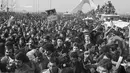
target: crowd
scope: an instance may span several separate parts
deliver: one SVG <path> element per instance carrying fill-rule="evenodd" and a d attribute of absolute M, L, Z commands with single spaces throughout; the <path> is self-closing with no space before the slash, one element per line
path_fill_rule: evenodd
<path fill-rule="evenodd" d="M 100 13 L 107 14 L 116 14 L 116 10 L 112 3 L 110 2 L 112 1 L 107 1 L 109 2 L 105 3 L 105 5 L 101 6 L 103 7 L 98 6 L 98 11 L 100 11 Z"/>
<path fill-rule="evenodd" d="M 124 29 L 114 26 L 110 27 L 106 27 L 100 24 L 104 23 L 101 20 L 100 22 L 98 17 L 94 20 L 85 21 L 80 18 L 73 16 L 68 17 L 62 16 L 60 16 L 58 20 L 52 22 L 48 22 L 46 18 L 40 15 L 34 14 L 29 14 L 5 13 L 1 12 L 3 13 L 0 13 L 0 72 L 3 73 L 130 73 L 130 68 L 129 64 L 130 62 L 128 38 L 126 32 L 129 32 L 125 29 Z M 118 61 L 120 57 L 124 57 L 123 58 L 120 64 Z"/>

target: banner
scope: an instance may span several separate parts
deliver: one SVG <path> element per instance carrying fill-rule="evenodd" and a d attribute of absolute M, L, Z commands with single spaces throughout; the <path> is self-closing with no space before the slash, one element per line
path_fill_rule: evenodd
<path fill-rule="evenodd" d="M 47 17 L 48 21 L 54 21 L 58 19 L 57 15 L 51 15 Z"/>
<path fill-rule="evenodd" d="M 46 10 L 46 12 L 48 16 L 52 15 L 56 15 L 57 13 L 55 9 L 49 9 L 51 10 Z"/>
<path fill-rule="evenodd" d="M 47 16 L 48 21 L 56 21 L 58 19 L 56 10 L 54 9 L 49 9 L 51 10 L 46 10 L 47 15 L 48 17 Z"/>

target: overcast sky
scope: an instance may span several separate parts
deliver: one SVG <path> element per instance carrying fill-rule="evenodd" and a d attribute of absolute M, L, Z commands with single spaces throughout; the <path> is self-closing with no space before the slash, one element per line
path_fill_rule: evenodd
<path fill-rule="evenodd" d="M 15 10 L 20 10 L 35 11 L 42 11 L 50 9 L 50 0 L 20 0 L 15 0 L 17 5 L 16 6 Z M 51 0 L 52 2 L 51 4 L 51 8 L 55 8 L 57 11 L 58 12 L 67 12 L 65 11 L 71 12 L 80 2 L 80 0 Z M 130 13 L 130 7 L 129 9 L 130 5 L 130 0 L 111 0 L 113 4 L 117 10 L 118 13 L 123 13 L 125 14 L 128 13 L 126 14 Z M 102 5 L 109 0 L 93 0 L 96 5 Z M 86 12 L 90 10 L 90 6 L 87 4 L 86 3 L 83 7 L 83 12 Z"/>

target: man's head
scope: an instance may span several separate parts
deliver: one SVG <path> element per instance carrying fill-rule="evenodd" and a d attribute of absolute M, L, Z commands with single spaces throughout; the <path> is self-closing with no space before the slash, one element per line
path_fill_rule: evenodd
<path fill-rule="evenodd" d="M 52 54 L 53 51 L 54 53 L 54 46 L 51 44 L 46 44 L 44 46 L 43 45 L 44 53 L 48 56 Z"/>
<path fill-rule="evenodd" d="M 85 41 L 86 43 L 90 41 L 90 36 L 88 34 L 85 34 L 84 38 L 85 36 Z"/>
<path fill-rule="evenodd" d="M 5 56 L 11 56 L 13 54 L 13 50 L 11 49 L 5 49 Z"/>
<path fill-rule="evenodd" d="M 78 43 L 75 42 L 73 45 L 73 51 L 76 51 L 74 52 L 79 51 Z"/>
<path fill-rule="evenodd" d="M 48 35 L 44 37 L 44 42 L 46 42 L 50 41 L 50 35 L 49 37 Z"/>
<path fill-rule="evenodd" d="M 29 60 L 27 56 L 22 52 L 19 52 L 15 57 L 15 64 L 17 68 L 18 68 L 22 67 L 22 65 L 29 62 Z"/>
<path fill-rule="evenodd" d="M 20 38 L 19 43 L 21 45 L 23 45 L 25 42 L 24 38 Z"/>
<path fill-rule="evenodd" d="M 51 69 L 55 67 L 57 67 L 58 61 L 59 60 L 55 57 L 51 56 L 49 60 L 48 66 L 50 70 Z"/>
<path fill-rule="evenodd" d="M 71 52 L 70 55 L 70 59 L 72 63 L 76 63 L 78 60 L 78 53 L 76 52 Z"/>
<path fill-rule="evenodd" d="M 90 54 L 90 51 L 85 51 L 84 54 L 84 59 L 88 58 Z"/>
<path fill-rule="evenodd" d="M 56 45 L 56 39 L 52 39 L 51 41 L 53 45 Z"/>
<path fill-rule="evenodd" d="M 22 67 L 23 63 L 21 60 L 17 60 L 16 58 L 15 63 L 16 67 L 18 68 Z"/>
<path fill-rule="evenodd" d="M 27 44 L 30 50 L 34 48 L 33 45 L 34 47 L 34 40 L 31 38 L 30 38 Z"/>
<path fill-rule="evenodd" d="M 102 59 L 99 63 L 97 69 L 98 72 L 101 73 L 110 73 L 110 72 L 112 68 L 112 64 L 111 60 L 107 59 Z"/>
<path fill-rule="evenodd" d="M 13 44 L 10 42 L 6 42 L 5 45 L 5 56 L 12 56 L 14 51 L 13 48 Z"/>
<path fill-rule="evenodd" d="M 63 44 L 63 39 L 62 38 L 58 38 L 57 40 L 57 44 L 58 46 L 62 46 Z"/>

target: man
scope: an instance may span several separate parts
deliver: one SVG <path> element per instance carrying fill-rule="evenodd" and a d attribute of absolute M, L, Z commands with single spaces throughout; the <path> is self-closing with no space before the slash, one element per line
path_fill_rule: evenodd
<path fill-rule="evenodd" d="M 46 36 L 45 36 L 43 40 L 44 40 L 44 44 L 47 44 L 51 42 L 50 40 L 51 40 L 50 36 L 48 35 Z"/>
<path fill-rule="evenodd" d="M 64 43 L 63 40 L 64 39 L 59 37 L 57 40 L 57 42 L 56 51 L 60 54 L 61 53 L 65 53 L 66 51 L 66 50 L 63 43 Z"/>
<path fill-rule="evenodd" d="M 77 52 L 71 52 L 70 55 L 70 61 L 71 59 L 70 64 L 72 66 L 69 66 L 73 69 L 74 73 L 87 73 L 83 66 L 83 64 L 79 61 L 79 57 Z"/>
<path fill-rule="evenodd" d="M 1 63 L 0 68 L 2 72 L 13 72 L 14 70 L 14 68 L 12 64 L 10 66 L 10 64 L 13 60 L 14 56 L 13 55 L 13 47 L 11 43 L 12 42 L 6 42 L 5 47 L 5 54 L 0 60 L 0 65 Z"/>
<path fill-rule="evenodd" d="M 4 48 L 5 43 L 5 39 L 2 38 L 2 35 L 0 38 L 0 57 L 4 56 L 5 46 Z"/>
<path fill-rule="evenodd" d="M 91 73 L 93 71 L 90 72 L 91 69 L 94 69 L 92 64 L 94 64 L 94 61 L 92 55 L 91 57 L 90 49 L 89 51 L 85 51 L 84 53 L 84 57 L 82 62 L 83 62 L 84 67 L 87 72 L 87 73 Z"/>
<path fill-rule="evenodd" d="M 70 53 L 73 52 L 77 52 L 78 55 L 81 55 L 83 51 L 83 50 L 79 48 L 79 44 L 76 42 L 74 42 L 72 47 L 72 51 L 71 49 Z"/>
<path fill-rule="evenodd" d="M 49 68 L 47 67 L 50 59 L 51 54 L 54 52 L 54 46 L 51 44 L 45 44 L 43 47 L 44 53 L 42 53 L 42 60 L 39 64 L 40 69 L 43 70 Z"/>
<path fill-rule="evenodd" d="M 48 69 L 45 70 L 41 73 L 61 73 L 61 71 L 58 67 L 57 65 L 58 59 L 55 57 L 51 57 L 49 62 L 48 65 Z"/>
<path fill-rule="evenodd" d="M 39 68 L 34 62 L 30 61 L 29 60 L 28 58 L 24 53 L 20 52 L 15 56 L 15 62 L 16 68 L 15 73 L 40 73 L 40 70 L 37 68 Z"/>
<path fill-rule="evenodd" d="M 107 59 L 102 59 L 99 63 L 97 69 L 98 72 L 101 73 L 111 73 L 112 68 L 112 64 L 111 60 Z"/>
<path fill-rule="evenodd" d="M 85 34 L 84 38 L 85 36 L 84 40 L 85 38 L 85 42 L 84 46 L 85 50 L 88 50 L 90 48 L 88 47 L 91 43 L 90 40 L 90 36 L 87 34 Z"/>

